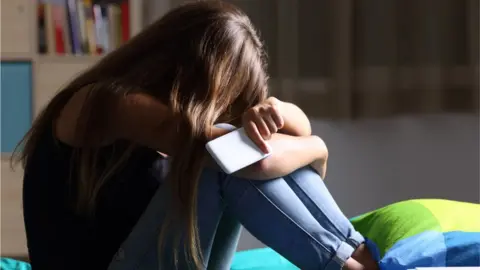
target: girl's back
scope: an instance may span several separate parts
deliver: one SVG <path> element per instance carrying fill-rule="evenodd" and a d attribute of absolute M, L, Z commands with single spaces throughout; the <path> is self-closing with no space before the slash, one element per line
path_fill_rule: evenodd
<path fill-rule="evenodd" d="M 143 148 L 138 148 L 129 159 L 124 167 L 116 173 L 100 190 L 95 211 L 91 216 L 81 215 L 75 211 L 75 200 L 76 196 L 74 180 L 77 175 L 72 159 L 76 153 L 74 148 L 61 142 L 54 137 L 52 128 L 42 136 L 37 148 L 27 162 L 24 175 L 23 202 L 28 247 L 32 266 L 37 269 L 105 269 L 120 245 L 130 232 L 158 187 L 159 183 L 153 175 L 151 168 L 157 158 L 161 158 L 156 152 Z M 113 155 L 122 150 L 122 142 L 117 145 L 106 147 L 101 151 L 99 166 L 107 162 Z M 95 265 L 85 265 L 94 261 L 99 263 Z"/>

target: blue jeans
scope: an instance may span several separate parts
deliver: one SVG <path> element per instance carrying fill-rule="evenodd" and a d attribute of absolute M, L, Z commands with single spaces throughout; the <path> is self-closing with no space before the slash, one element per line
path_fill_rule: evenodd
<path fill-rule="evenodd" d="M 200 177 L 198 195 L 198 223 L 200 242 L 206 269 L 228 269 L 236 248 L 241 229 L 240 224 L 261 241 L 304 270 L 315 269 L 340 269 L 359 244 L 364 243 L 364 238 L 355 230 L 336 204 L 319 175 L 311 167 L 304 167 L 284 177 L 267 181 L 256 181 L 235 177 L 213 169 L 205 169 Z M 168 188 L 162 186 L 158 190 L 141 218 L 112 261 L 109 270 L 156 269 L 174 269 L 171 249 L 162 250 L 162 267 L 159 268 L 158 237 L 167 204 Z M 187 262 L 178 261 L 179 270 L 193 269 Z M 183 258 L 183 251 L 179 250 L 180 258 Z"/>

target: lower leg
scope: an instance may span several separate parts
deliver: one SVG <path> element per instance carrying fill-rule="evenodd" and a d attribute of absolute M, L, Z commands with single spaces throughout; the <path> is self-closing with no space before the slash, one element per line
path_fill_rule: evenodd
<path fill-rule="evenodd" d="M 365 270 L 364 266 L 351 256 L 356 247 L 351 246 L 353 242 L 362 244 L 363 238 L 353 228 L 347 218 L 335 207 L 331 207 L 331 201 L 325 193 L 314 186 L 321 185 L 321 178 L 307 167 L 286 177 L 268 181 L 251 181 L 234 177 L 229 177 L 222 188 L 223 198 L 227 206 L 226 211 L 234 216 L 256 237 L 302 269 L 338 269 L 342 266 L 350 270 Z M 296 188 L 289 182 L 308 183 L 311 185 Z M 301 193 L 298 188 L 310 191 Z M 310 208 L 309 203 L 316 206 Z"/>
<path fill-rule="evenodd" d="M 325 228 L 335 233 L 341 240 L 349 242 L 355 250 L 351 257 L 352 261 L 349 265 L 353 267 L 348 269 L 359 269 L 354 266 L 362 265 L 367 269 L 378 270 L 378 265 L 371 253 L 363 242 L 363 238 L 353 227 L 350 222 L 341 211 L 321 178 L 313 172 L 304 171 L 300 174 L 292 174 L 287 181 L 291 187 L 309 210 Z"/>
<path fill-rule="evenodd" d="M 241 233 L 241 226 L 239 222 L 233 217 L 228 214 L 229 213 L 224 213 L 221 218 L 219 223 L 217 229 L 211 250 L 210 257 L 208 263 L 208 269 L 229 269 L 233 259 Z"/>

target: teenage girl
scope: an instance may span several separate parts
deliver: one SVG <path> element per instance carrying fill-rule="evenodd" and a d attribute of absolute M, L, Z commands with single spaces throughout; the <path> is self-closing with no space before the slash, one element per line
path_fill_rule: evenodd
<path fill-rule="evenodd" d="M 33 269 L 193 269 L 228 269 L 238 241 L 241 224 L 256 237 L 302 269 L 373 269 L 377 267 L 364 243 L 364 239 L 353 227 L 337 206 L 322 180 L 325 176 L 328 152 L 323 140 L 312 135 L 309 120 L 297 106 L 267 96 L 268 83 L 265 54 L 260 40 L 248 17 L 233 5 L 220 1 L 200 1 L 181 6 L 171 11 L 120 48 L 109 54 L 58 92 L 35 121 L 31 129 L 22 141 L 18 158 L 24 163 L 24 212 L 29 254 Z M 218 170 L 205 151 L 206 142 L 229 132 L 229 127 L 217 123 L 243 126 L 253 141 L 265 152 L 272 151 L 272 156 L 232 175 L 227 175 Z"/>

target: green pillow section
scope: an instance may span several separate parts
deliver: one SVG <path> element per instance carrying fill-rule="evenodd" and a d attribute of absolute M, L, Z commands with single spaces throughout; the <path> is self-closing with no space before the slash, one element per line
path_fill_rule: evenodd
<path fill-rule="evenodd" d="M 440 224 L 428 209 L 419 202 L 414 200 L 396 203 L 365 214 L 350 220 L 354 226 L 361 234 L 375 243 L 377 247 L 381 257 L 398 241 L 428 230 L 440 230 Z"/>

